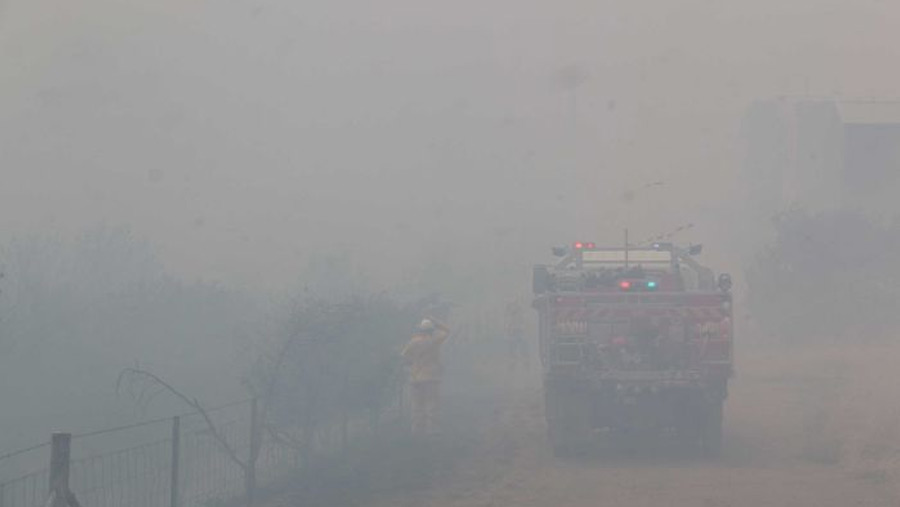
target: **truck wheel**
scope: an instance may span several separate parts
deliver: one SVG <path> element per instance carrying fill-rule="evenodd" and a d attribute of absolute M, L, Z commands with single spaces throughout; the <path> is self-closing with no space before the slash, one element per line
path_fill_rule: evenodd
<path fill-rule="evenodd" d="M 549 439 L 555 457 L 561 458 L 572 457 L 577 454 L 577 445 L 572 441 L 570 437 L 566 435 L 558 427 L 554 428 L 552 422 L 551 425 Z"/>
<path fill-rule="evenodd" d="M 718 457 L 721 453 L 723 437 L 723 402 L 719 401 L 711 404 L 706 408 L 703 421 L 702 448 L 705 455 L 711 457 Z"/>
<path fill-rule="evenodd" d="M 590 443 L 592 433 L 591 406 L 591 397 L 577 393 L 552 390 L 547 389 L 545 396 L 545 407 L 548 426 L 548 437 L 555 456 L 560 457 L 570 457 L 583 452 Z"/>

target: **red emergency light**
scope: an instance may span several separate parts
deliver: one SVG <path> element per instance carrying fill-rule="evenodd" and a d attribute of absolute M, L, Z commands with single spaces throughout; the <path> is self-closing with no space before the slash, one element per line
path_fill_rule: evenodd
<path fill-rule="evenodd" d="M 632 286 L 632 282 L 627 280 L 623 280 L 619 282 L 619 287 L 623 290 L 630 290 Z"/>
<path fill-rule="evenodd" d="M 584 244 L 581 242 L 577 242 L 573 245 L 575 249 L 580 250 L 584 248 Z"/>

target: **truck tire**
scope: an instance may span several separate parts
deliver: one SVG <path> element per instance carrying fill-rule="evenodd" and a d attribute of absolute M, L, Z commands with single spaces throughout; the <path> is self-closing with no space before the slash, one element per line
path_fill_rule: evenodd
<path fill-rule="evenodd" d="M 702 437 L 701 445 L 704 455 L 711 457 L 717 457 L 721 455 L 723 439 L 723 401 L 717 401 L 709 404 L 706 408 L 703 420 Z"/>
<path fill-rule="evenodd" d="M 548 437 L 555 456 L 560 457 L 570 457 L 585 451 L 591 442 L 592 430 L 592 408 L 590 396 L 580 393 L 566 390 L 547 388 L 545 392 L 545 406 L 548 429 Z"/>

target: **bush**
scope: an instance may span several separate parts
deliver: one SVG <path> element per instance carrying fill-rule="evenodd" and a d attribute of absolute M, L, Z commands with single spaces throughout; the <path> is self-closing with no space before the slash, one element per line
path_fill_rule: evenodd
<path fill-rule="evenodd" d="M 271 395 L 270 417 L 273 425 L 283 431 L 300 430 L 300 438 L 306 447 L 317 432 L 348 425 L 352 421 L 367 421 L 373 432 L 385 410 L 396 405 L 406 376 L 398 353 L 409 338 L 412 325 L 420 311 L 420 305 L 401 305 L 386 294 L 348 296 L 332 299 L 308 298 L 295 305 L 284 329 L 285 338 L 258 362 L 252 377 L 258 391 L 269 390 Z"/>
<path fill-rule="evenodd" d="M 231 376 L 238 351 L 255 325 L 255 303 L 245 294 L 213 284 L 183 280 L 167 272 L 150 244 L 123 227 L 98 226 L 71 237 L 42 234 L 12 238 L 0 243 L 0 381 L 0 397 L 11 410 L 6 410 L 0 448 L 14 448 L 46 437 L 64 415 L 70 428 L 108 426 L 140 418 L 149 418 L 183 409 L 173 401 L 140 408 L 152 411 L 135 414 L 133 404 L 116 399 L 113 381 L 124 366 L 140 361 L 201 398 L 221 401 L 240 385 Z"/>
<path fill-rule="evenodd" d="M 750 309 L 756 320 L 770 335 L 797 338 L 819 338 L 868 339 L 881 336 L 898 322 L 896 309 L 900 301 L 900 271 L 896 262 L 900 249 L 896 227 L 882 225 L 857 212 L 842 210 L 812 215 L 803 211 L 795 211 L 781 215 L 775 222 L 775 242 L 761 251 L 747 271 Z"/>

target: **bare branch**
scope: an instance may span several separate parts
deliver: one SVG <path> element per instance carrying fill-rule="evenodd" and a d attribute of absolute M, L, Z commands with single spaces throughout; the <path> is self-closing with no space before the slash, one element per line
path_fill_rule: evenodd
<path fill-rule="evenodd" d="M 286 432 L 278 430 L 270 425 L 266 425 L 266 431 L 274 442 L 287 446 L 295 450 L 303 450 L 303 442 L 299 439 Z"/>
<path fill-rule="evenodd" d="M 143 381 L 149 384 L 147 387 L 158 386 L 172 394 L 199 413 L 203 418 L 210 433 L 230 459 L 246 473 L 251 464 L 246 462 L 239 457 L 237 453 L 217 427 L 207 412 L 197 399 L 188 396 L 152 372 L 139 368 L 126 368 L 120 374 L 117 380 L 117 392 L 126 379 L 131 385 Z M 142 399 L 147 391 L 145 387 L 142 391 Z"/>

